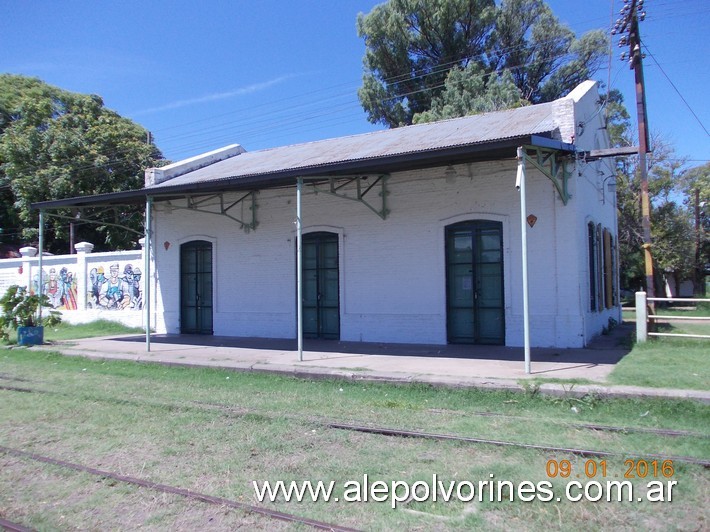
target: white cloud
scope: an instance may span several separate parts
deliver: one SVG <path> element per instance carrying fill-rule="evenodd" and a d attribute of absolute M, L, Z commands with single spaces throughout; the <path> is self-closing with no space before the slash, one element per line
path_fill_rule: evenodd
<path fill-rule="evenodd" d="M 263 82 L 252 84 L 247 86 L 224 92 L 209 94 L 203 96 L 171 102 L 155 107 L 138 111 L 131 114 L 134 116 L 142 115 L 180 108 L 186 107 L 199 104 L 222 100 L 254 93 L 264 90 L 281 83 L 293 77 L 292 75 L 287 75 Z"/>

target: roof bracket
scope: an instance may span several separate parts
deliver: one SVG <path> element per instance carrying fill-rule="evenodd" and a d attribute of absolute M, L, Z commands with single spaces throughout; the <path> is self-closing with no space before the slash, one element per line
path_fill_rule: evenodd
<path fill-rule="evenodd" d="M 256 213 L 258 206 L 256 199 L 257 191 L 249 191 L 233 201 L 230 199 L 225 202 L 225 195 L 221 193 L 217 194 L 203 195 L 186 195 L 187 203 L 185 207 L 172 204 L 171 209 L 185 209 L 203 213 L 224 216 L 238 223 L 243 230 L 248 233 L 252 230 L 255 230 L 258 224 Z"/>
<path fill-rule="evenodd" d="M 387 197 L 389 194 L 387 183 L 389 176 L 388 174 L 383 174 L 376 177 L 372 176 L 364 175 L 353 176 L 344 178 L 340 177 L 331 177 L 327 178 L 327 188 L 318 186 L 318 183 L 314 183 L 314 192 L 329 194 L 340 198 L 360 202 L 384 220 L 386 219 L 390 211 L 387 207 Z"/>
<path fill-rule="evenodd" d="M 571 197 L 568 191 L 568 181 L 571 173 L 567 168 L 567 164 L 569 156 L 560 155 L 559 150 L 536 146 L 525 146 L 525 159 L 529 162 L 552 182 L 556 189 L 564 205 L 566 205 Z"/>

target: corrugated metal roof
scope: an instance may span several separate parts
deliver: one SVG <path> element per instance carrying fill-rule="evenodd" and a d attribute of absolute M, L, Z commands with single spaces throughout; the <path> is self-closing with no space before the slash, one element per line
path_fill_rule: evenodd
<path fill-rule="evenodd" d="M 551 102 L 532 106 L 386 130 L 363 134 L 243 153 L 170 179 L 160 184 L 145 188 L 151 190 L 254 176 L 269 176 L 302 169 L 306 176 L 308 170 L 323 169 L 336 165 L 342 167 L 350 162 L 373 161 L 411 154 L 418 154 L 459 147 L 474 146 L 529 135 L 551 133 L 556 130 Z"/>
<path fill-rule="evenodd" d="M 574 151 L 574 147 L 559 141 L 560 132 L 553 113 L 554 102 L 514 109 L 442 121 L 244 153 L 213 163 L 209 153 L 176 163 L 196 168 L 157 184 L 136 190 L 42 202 L 32 204 L 32 208 L 47 209 L 75 206 L 128 204 L 142 202 L 148 196 L 165 198 L 187 194 L 213 193 L 231 190 L 249 190 L 294 184 L 297 177 L 316 177 L 391 172 L 481 160 L 515 157 L 515 149 L 522 144 L 553 145 L 558 149 Z"/>

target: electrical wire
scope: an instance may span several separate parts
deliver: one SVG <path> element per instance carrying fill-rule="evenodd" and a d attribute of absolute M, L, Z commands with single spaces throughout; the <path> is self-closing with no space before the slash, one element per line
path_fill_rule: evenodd
<path fill-rule="evenodd" d="M 427 87 L 414 91 L 405 92 L 390 96 L 382 100 L 399 98 L 413 95 L 417 93 L 440 88 L 444 86 L 444 83 L 431 87 Z M 254 130 L 246 130 L 246 134 L 253 133 L 258 133 L 265 130 L 270 130 L 274 127 L 268 121 L 260 129 Z M 99 167 L 105 167 L 109 166 L 108 164 L 102 165 L 88 164 L 74 169 L 78 171 L 92 169 Z M 127 158 L 116 158 L 109 161 L 112 164 L 117 164 L 123 161 L 131 160 Z M 332 108 L 328 107 L 320 114 L 315 116 L 331 115 Z M 348 107 L 360 107 L 360 103 L 355 101 L 350 104 L 344 104 Z M 42 168 L 41 164 L 33 166 L 29 166 L 26 168 L 38 170 Z M 431 74 L 420 74 L 416 76 L 421 78 Z M 509 68 L 517 68 L 525 65 L 513 65 Z M 179 147 L 184 149 L 193 145 L 183 145 Z M 117 151 L 112 154 L 110 153 L 104 154 L 107 156 L 116 155 Z M 564 57 L 567 53 L 556 56 L 559 58 Z M 283 131 L 285 129 L 282 125 L 278 128 Z M 310 102 L 304 106 L 312 105 Z M 489 73 L 485 75 L 490 75 L 494 73 Z M 276 114 L 281 111 L 275 111 Z M 314 116 L 311 113 L 310 117 Z M 290 119 L 291 122 L 296 122 L 294 121 Z"/>
<path fill-rule="evenodd" d="M 238 128 L 241 133 L 251 137 L 268 133 L 270 138 L 275 138 L 274 132 L 284 133 L 295 129 L 304 130 L 299 124 L 321 118 L 326 118 L 313 126 L 312 130 L 326 125 L 332 125 L 345 123 L 339 118 L 331 118 L 333 113 L 333 107 L 322 107 L 323 103 L 344 97 L 345 93 L 332 95 L 328 98 L 304 103 L 285 110 L 281 107 L 233 126 L 230 122 L 219 124 L 218 128 L 212 126 L 181 134 L 168 136 L 165 142 L 169 143 L 180 139 L 185 140 L 214 132 L 225 132 L 222 136 L 196 143 L 183 143 L 171 148 L 185 150 L 199 146 L 214 145 L 215 139 L 231 139 L 234 135 L 227 133 Z M 438 73 L 448 66 L 459 64 L 464 60 L 482 59 L 482 54 L 469 57 L 457 59 L 443 65 L 439 65 L 437 70 L 425 69 L 415 72 L 415 79 L 421 79 Z M 198 120 L 161 129 L 154 131 L 158 132 L 183 128 L 193 124 L 208 121 L 212 118 L 203 118 Z M 277 104 L 283 106 L 284 102 L 298 100 L 302 95 L 296 95 L 273 102 L 265 103 L 255 107 L 263 107 L 272 106 Z M 362 107 L 357 100 L 334 107 L 336 111 L 343 111 Z M 289 125 L 284 128 L 283 121 L 276 126 L 274 122 L 262 120 L 264 116 L 284 116 Z M 398 79 L 412 74 L 407 73 L 384 80 L 396 85 L 410 79 Z M 236 110 L 212 116 L 213 118 L 226 117 L 243 111 Z M 333 89 L 352 85 L 346 84 L 342 84 L 323 89 L 316 92 L 327 92 Z M 129 159 L 117 157 L 110 159 L 109 164 L 116 164 Z M 322 111 L 314 113 L 308 111 L 307 109 L 321 106 Z M 405 97 L 417 92 L 396 94 L 393 98 Z M 502 51 L 509 54 L 519 49 L 517 46 Z M 87 170 L 96 166 L 91 164 L 77 170 Z M 432 86 L 421 90 L 430 90 L 439 88 L 443 85 Z M 254 126 L 252 129 L 242 129 L 245 123 Z M 300 111 L 295 114 L 291 113 L 294 109 Z M 520 67 L 524 65 L 514 65 L 510 68 Z M 109 157 L 119 155 L 108 153 Z M 567 54 L 560 54 L 560 58 Z M 345 120 L 352 121 L 352 117 Z"/>
<path fill-rule="evenodd" d="M 698 123 L 708 136 L 710 136 L 710 133 L 698 116 L 665 71 L 661 66 L 649 49 L 645 43 L 641 43 L 643 47 L 659 69 L 672 87 L 681 99 L 687 108 L 691 113 Z"/>

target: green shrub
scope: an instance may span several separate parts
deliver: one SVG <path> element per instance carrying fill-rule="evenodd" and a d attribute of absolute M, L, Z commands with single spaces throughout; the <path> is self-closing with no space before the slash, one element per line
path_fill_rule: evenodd
<path fill-rule="evenodd" d="M 7 328 L 11 328 L 15 330 L 19 327 L 52 326 L 61 322 L 61 315 L 58 311 L 53 310 L 48 297 L 44 294 L 36 294 L 28 293 L 27 289 L 18 285 L 14 285 L 9 287 L 5 294 L 0 300 L 0 338 L 7 341 L 8 337 Z M 39 308 L 50 308 L 49 312 L 39 319 Z"/>

